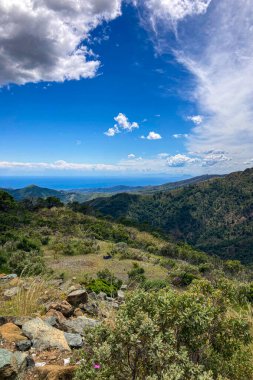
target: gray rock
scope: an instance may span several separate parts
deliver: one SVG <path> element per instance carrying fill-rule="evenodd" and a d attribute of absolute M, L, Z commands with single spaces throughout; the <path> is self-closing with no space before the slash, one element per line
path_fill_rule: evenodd
<path fill-rule="evenodd" d="M 86 290 L 84 289 L 79 289 L 81 290 L 76 290 L 67 295 L 67 300 L 70 304 L 74 306 L 78 306 L 79 304 L 83 304 L 88 302 L 88 294 Z"/>
<path fill-rule="evenodd" d="M 18 277 L 16 274 L 9 274 L 7 275 L 6 275 L 0 278 L 0 280 L 11 280 Z"/>
<path fill-rule="evenodd" d="M 99 325 L 100 323 L 99 321 L 82 316 L 83 317 L 78 317 L 75 319 L 68 320 L 64 321 L 61 323 L 61 327 L 64 331 L 72 333 L 76 333 L 81 335 L 84 336 L 85 334 L 85 330 L 88 328 L 93 328 Z"/>
<path fill-rule="evenodd" d="M 0 379 L 3 380 L 14 380 L 24 372 L 27 366 L 27 354 L 19 352 L 15 352 L 13 353 L 5 349 L 0 349 Z"/>
<path fill-rule="evenodd" d="M 9 319 L 8 317 L 8 322 L 12 322 L 13 323 L 17 326 L 21 328 L 22 328 L 23 324 L 24 324 L 33 318 L 31 317 L 10 317 Z"/>
<path fill-rule="evenodd" d="M 126 291 L 128 287 L 127 285 L 123 284 L 120 289 L 122 291 Z"/>
<path fill-rule="evenodd" d="M 95 292 L 91 292 L 90 294 L 89 292 L 89 299 L 96 300 L 97 300 L 98 297 L 96 293 Z"/>
<path fill-rule="evenodd" d="M 55 316 L 51 316 L 47 318 L 46 317 L 45 322 L 54 327 L 56 327 L 58 324 L 57 318 Z"/>
<path fill-rule="evenodd" d="M 119 304 L 115 302 L 113 302 L 110 304 L 112 308 L 117 309 L 119 308 Z"/>
<path fill-rule="evenodd" d="M 7 300 L 11 299 L 13 297 L 19 293 L 20 289 L 19 287 L 15 287 L 8 289 L 4 292 L 3 296 L 4 294 L 4 299 Z"/>
<path fill-rule="evenodd" d="M 125 295 L 124 291 L 120 290 L 118 290 L 117 295 L 117 296 L 120 301 L 124 301 L 125 297 Z"/>
<path fill-rule="evenodd" d="M 83 342 L 82 338 L 80 334 L 76 334 L 70 333 L 65 332 L 64 334 L 69 346 L 72 348 L 81 348 L 83 346 Z"/>
<path fill-rule="evenodd" d="M 102 300 L 106 300 L 107 296 L 106 293 L 102 292 L 100 292 L 97 296 L 98 299 Z"/>
<path fill-rule="evenodd" d="M 33 343 L 29 340 L 25 340 L 21 341 L 18 341 L 16 344 L 16 348 L 20 351 L 27 351 L 31 348 L 32 344 Z"/>
<path fill-rule="evenodd" d="M 70 351 L 70 349 L 63 332 L 53 327 L 46 323 L 40 318 L 36 318 L 29 321 L 23 325 L 22 330 L 25 336 L 26 336 L 33 341 L 33 345 L 35 349 L 41 350 L 52 349 L 56 348 L 62 351 Z"/>
<path fill-rule="evenodd" d="M 114 302 L 116 300 L 114 298 L 110 297 L 106 297 L 106 301 L 110 302 Z"/>

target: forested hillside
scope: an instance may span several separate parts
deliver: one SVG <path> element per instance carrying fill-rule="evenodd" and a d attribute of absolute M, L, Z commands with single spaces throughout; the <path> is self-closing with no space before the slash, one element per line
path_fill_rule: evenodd
<path fill-rule="evenodd" d="M 223 178 L 213 179 L 183 188 L 171 191 L 160 191 L 148 196 L 141 195 L 119 194 L 107 199 L 101 198 L 88 202 L 82 206 L 85 212 L 101 215 L 129 224 L 137 225 L 148 230 L 156 230 L 177 241 L 184 241 L 209 253 L 215 253 L 221 257 L 237 259 L 247 262 L 253 262 L 253 169 L 248 169 L 243 172 L 232 173 Z"/>

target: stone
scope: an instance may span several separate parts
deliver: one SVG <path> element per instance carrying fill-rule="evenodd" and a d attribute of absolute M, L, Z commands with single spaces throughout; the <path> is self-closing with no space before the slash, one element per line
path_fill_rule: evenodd
<path fill-rule="evenodd" d="M 11 322 L 18 326 L 18 327 L 22 328 L 23 324 L 32 319 L 32 317 L 11 317 L 10 319 L 9 317 L 9 322 Z"/>
<path fill-rule="evenodd" d="M 79 289 L 81 290 L 76 290 L 67 295 L 67 301 L 72 305 L 77 307 L 79 304 L 83 303 L 87 303 L 88 301 L 88 294 L 86 290 L 84 289 Z"/>
<path fill-rule="evenodd" d="M 64 334 L 69 346 L 72 348 L 81 348 L 83 346 L 83 342 L 82 338 L 80 334 L 76 334 L 70 333 L 65 332 Z"/>
<path fill-rule="evenodd" d="M 69 287 L 67 291 L 67 294 L 69 294 L 77 290 L 78 290 L 77 286 L 73 285 Z"/>
<path fill-rule="evenodd" d="M 112 308 L 117 309 L 119 308 L 119 304 L 115 302 L 112 302 L 111 305 Z"/>
<path fill-rule="evenodd" d="M 25 370 L 27 366 L 27 354 L 16 352 L 12 353 L 12 352 L 5 349 L 0 349 L 0 379 L 3 380 L 13 380 L 17 378 L 17 374 L 19 377 Z"/>
<path fill-rule="evenodd" d="M 43 320 L 46 322 L 46 323 L 54 327 L 57 327 L 58 323 L 57 318 L 53 316 L 49 317 Z"/>
<path fill-rule="evenodd" d="M 66 301 L 61 301 L 63 302 L 54 302 L 49 304 L 47 308 L 47 310 L 51 310 L 52 309 L 58 311 L 64 315 L 66 317 L 70 317 L 73 313 L 73 308 L 70 303 Z"/>
<path fill-rule="evenodd" d="M 29 340 L 24 340 L 17 342 L 16 345 L 17 350 L 22 351 L 27 351 L 31 348 L 32 344 L 33 343 Z"/>
<path fill-rule="evenodd" d="M 91 299 L 96 300 L 97 298 L 97 294 L 95 292 L 91 292 L 90 294 L 89 292 L 89 299 Z"/>
<path fill-rule="evenodd" d="M 116 300 L 114 298 L 110 297 L 107 296 L 106 299 L 106 301 L 110 302 L 114 302 Z"/>
<path fill-rule="evenodd" d="M 90 315 L 98 315 L 99 309 L 98 310 L 98 305 L 95 303 L 89 303 L 85 305 L 84 304 L 80 305 L 80 308 L 85 312 Z"/>
<path fill-rule="evenodd" d="M 83 317 L 78 317 L 75 319 L 65 320 L 61 325 L 61 327 L 64 331 L 72 333 L 77 333 L 83 336 L 85 335 L 85 330 L 88 328 L 93 328 L 99 325 L 100 323 L 99 321 L 82 316 Z"/>
<path fill-rule="evenodd" d="M 7 275 L 3 275 L 1 278 L 0 276 L 0 280 L 11 280 L 18 277 L 16 274 L 9 274 Z"/>
<path fill-rule="evenodd" d="M 74 316 L 76 317 L 83 316 L 83 313 L 81 309 L 80 308 L 76 308 L 74 311 Z"/>
<path fill-rule="evenodd" d="M 125 297 L 125 295 L 124 291 L 120 290 L 119 289 L 117 293 L 117 297 L 120 301 L 124 301 Z"/>
<path fill-rule="evenodd" d="M 36 368 L 36 372 L 38 376 L 38 380 L 72 380 L 74 377 L 74 373 L 76 369 L 76 366 L 68 366 L 48 365 L 44 365 L 46 366 Z"/>
<path fill-rule="evenodd" d="M 26 338 L 23 334 L 22 331 L 19 327 L 12 323 L 7 323 L 1 326 L 0 327 L 0 335 L 2 338 L 3 339 L 8 342 L 16 342 L 14 343 L 21 341 L 26 340 Z"/>
<path fill-rule="evenodd" d="M 40 351 L 50 349 L 54 349 L 54 348 L 58 349 L 62 351 L 70 351 L 70 349 L 63 332 L 53 327 L 46 323 L 40 318 L 36 318 L 29 321 L 23 325 L 22 330 L 25 336 L 26 336 L 33 341 L 33 346 Z"/>
<path fill-rule="evenodd" d="M 101 292 L 97 295 L 98 300 L 99 299 L 102 300 L 106 300 L 107 295 L 105 294 L 107 293 Z"/>
<path fill-rule="evenodd" d="M 4 293 L 3 295 L 5 300 L 9 300 L 15 296 L 19 293 L 20 289 L 19 287 L 12 287 L 14 288 L 7 289 Z"/>
<path fill-rule="evenodd" d="M 122 291 L 126 291 L 128 287 L 127 285 L 123 284 L 120 289 Z"/>
<path fill-rule="evenodd" d="M 62 313 L 56 310 L 52 309 L 51 309 L 46 313 L 45 317 L 48 318 L 49 318 L 53 317 L 57 319 L 57 321 L 61 321 L 66 319 Z"/>

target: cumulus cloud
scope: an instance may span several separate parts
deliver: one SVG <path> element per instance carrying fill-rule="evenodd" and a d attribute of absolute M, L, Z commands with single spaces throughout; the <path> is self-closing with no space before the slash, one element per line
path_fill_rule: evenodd
<path fill-rule="evenodd" d="M 136 157 L 135 154 L 129 154 L 128 157 L 130 159 L 132 159 Z"/>
<path fill-rule="evenodd" d="M 178 155 L 168 157 L 166 161 L 168 166 L 171 167 L 183 167 L 187 165 L 193 164 L 199 162 L 200 162 L 200 160 L 199 158 L 195 158 L 189 157 L 183 154 L 176 154 Z"/>
<path fill-rule="evenodd" d="M 193 116 L 188 116 L 187 119 L 188 120 L 192 121 L 195 125 L 198 125 L 202 123 L 203 121 L 203 116 L 199 115 L 195 115 Z"/>
<path fill-rule="evenodd" d="M 162 138 L 160 134 L 153 131 L 152 131 L 147 135 L 146 139 L 151 140 L 158 140 L 162 139 Z M 145 139 L 145 136 L 144 137 Z"/>
<path fill-rule="evenodd" d="M 123 113 L 119 113 L 118 116 L 114 117 L 114 120 L 116 121 L 116 125 L 115 123 L 114 127 L 108 129 L 105 133 L 106 136 L 112 137 L 116 134 L 123 132 L 121 131 L 131 132 L 135 129 L 137 129 L 139 128 L 139 124 L 136 122 L 130 122 L 127 117 Z"/>
<path fill-rule="evenodd" d="M 173 137 L 177 139 L 184 138 L 186 138 L 190 135 L 186 134 L 173 134 Z"/>
<path fill-rule="evenodd" d="M 82 42 L 88 39 L 91 31 L 104 21 L 110 21 L 120 15 L 121 0 L 66 0 L 62 1 L 54 0 L 1 0 L 0 5 L 0 86 L 12 83 L 23 84 L 30 82 L 51 81 L 77 80 L 81 78 L 91 78 L 96 75 L 100 62 Z"/>

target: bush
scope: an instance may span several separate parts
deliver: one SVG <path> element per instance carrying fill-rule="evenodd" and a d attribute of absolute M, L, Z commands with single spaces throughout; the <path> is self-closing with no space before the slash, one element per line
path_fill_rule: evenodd
<path fill-rule="evenodd" d="M 143 268 L 136 263 L 134 263 L 132 268 L 128 273 L 129 280 L 133 280 L 132 281 L 141 283 L 141 282 L 145 281 L 145 274 L 144 276 L 145 271 L 144 268 Z"/>
<path fill-rule="evenodd" d="M 9 257 L 7 263 L 8 269 L 12 272 L 18 274 L 16 275 L 21 275 L 21 274 L 29 276 L 34 275 L 38 275 L 46 272 L 46 268 L 44 260 L 42 255 L 40 251 L 33 251 L 29 252 L 21 251 L 16 251 L 11 253 L 10 252 Z"/>
<path fill-rule="evenodd" d="M 145 280 L 142 285 L 142 288 L 147 291 L 152 290 L 159 290 L 164 288 L 168 286 L 168 282 L 165 280 Z"/>
<path fill-rule="evenodd" d="M 113 285 L 102 279 L 93 279 L 86 285 L 87 290 L 94 292 L 97 294 L 98 294 L 101 292 L 107 293 L 105 294 L 110 297 L 114 297 L 117 295 L 117 291 L 118 289 Z"/>
<path fill-rule="evenodd" d="M 98 279 L 104 280 L 107 283 L 113 285 L 116 289 L 120 289 L 120 288 L 122 284 L 122 280 L 119 279 L 112 274 L 108 269 L 104 269 L 104 270 L 98 272 L 97 275 Z"/>
<path fill-rule="evenodd" d="M 130 380 L 134 379 L 143 380 L 212 380 L 216 379 L 243 380 L 251 380 L 253 373 L 250 345 L 250 326 L 244 315 L 238 315 L 230 310 L 229 302 L 223 299 L 222 295 L 207 282 L 196 285 L 185 292 L 177 292 L 169 289 L 148 293 L 140 290 L 130 295 L 117 313 L 115 323 L 109 325 L 103 324 L 86 335 L 86 347 L 82 354 L 83 359 L 76 373 L 75 380 L 101 380 L 105 379 L 118 380 Z"/>
<path fill-rule="evenodd" d="M 201 278 L 200 277 L 200 276 L 197 268 L 189 264 L 184 264 L 186 265 L 181 265 L 170 273 L 169 276 L 171 280 L 171 283 L 176 286 L 183 286 L 181 287 L 187 286 L 191 284 L 193 280 Z"/>

